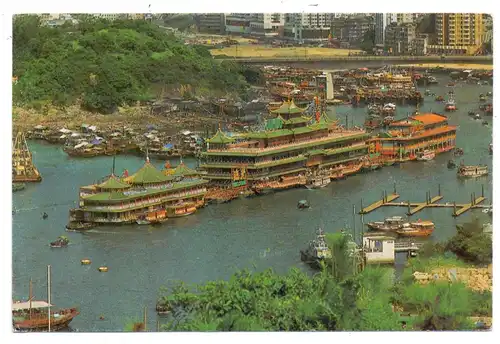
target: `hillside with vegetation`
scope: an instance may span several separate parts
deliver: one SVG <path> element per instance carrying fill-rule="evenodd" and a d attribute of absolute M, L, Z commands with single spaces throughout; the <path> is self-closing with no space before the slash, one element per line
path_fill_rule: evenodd
<path fill-rule="evenodd" d="M 68 22 L 60 27 L 41 26 L 38 16 L 21 16 L 15 18 L 13 28 L 13 75 L 19 79 L 13 86 L 13 106 L 39 109 L 47 105 L 63 108 L 70 105 L 79 104 L 81 108 L 92 112 L 105 113 L 113 113 L 121 106 L 141 104 L 176 92 L 188 100 L 197 97 L 213 97 L 244 98 L 248 88 L 248 84 L 243 73 L 249 73 L 230 61 L 215 61 L 206 48 L 186 45 L 157 26 L 143 20 L 120 20 L 112 22 L 101 19 L 84 19 L 74 25 Z"/>

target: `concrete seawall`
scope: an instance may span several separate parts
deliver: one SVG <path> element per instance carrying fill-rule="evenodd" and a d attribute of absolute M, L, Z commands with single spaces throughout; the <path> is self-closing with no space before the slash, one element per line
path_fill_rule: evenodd
<path fill-rule="evenodd" d="M 493 56 L 447 56 L 443 58 L 439 56 L 307 56 L 271 57 L 225 57 L 213 57 L 217 59 L 228 60 L 233 60 L 244 63 L 274 63 L 305 62 L 309 62 L 313 63 L 318 62 L 366 62 L 368 61 L 400 63 L 414 63 L 435 62 L 446 63 L 444 62 L 467 63 L 478 63 L 493 64 Z"/>

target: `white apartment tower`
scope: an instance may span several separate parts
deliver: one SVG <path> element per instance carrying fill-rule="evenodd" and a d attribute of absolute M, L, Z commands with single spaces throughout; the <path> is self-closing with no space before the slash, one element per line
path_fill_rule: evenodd
<path fill-rule="evenodd" d="M 285 14 L 281 13 L 257 13 L 253 19 L 250 23 L 251 33 L 255 35 L 270 37 L 276 36 L 280 35 L 283 31 L 284 25 L 285 19 L 284 21 Z"/>

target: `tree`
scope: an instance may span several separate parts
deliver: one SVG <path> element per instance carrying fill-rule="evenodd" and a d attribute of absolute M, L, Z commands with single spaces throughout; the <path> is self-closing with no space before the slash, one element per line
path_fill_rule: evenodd
<path fill-rule="evenodd" d="M 190 85 L 194 97 L 207 92 L 211 95 L 223 94 L 227 97 L 236 99 L 246 96 L 248 85 L 241 67 L 232 63 L 219 63 L 213 59 L 206 48 L 186 45 L 150 22 L 142 20 L 117 20 L 113 22 L 88 16 L 81 16 L 77 25 L 67 23 L 63 26 L 54 28 L 41 26 L 38 16 L 19 16 L 14 21 L 13 33 L 14 75 L 19 76 L 19 82 L 13 86 L 13 102 L 20 105 L 32 106 L 42 101 L 48 101 L 53 105 L 64 107 L 79 101 L 85 109 L 103 113 L 113 113 L 118 106 L 135 104 L 139 102 L 153 100 L 156 89 L 169 85 L 173 90 L 181 85 Z"/>
<path fill-rule="evenodd" d="M 454 253 L 465 260 L 478 264 L 490 264 L 492 261 L 492 241 L 491 236 L 484 232 L 481 223 L 476 219 L 471 222 L 456 226 L 457 230 L 457 234 L 449 240 L 446 246 L 446 249 Z"/>
<path fill-rule="evenodd" d="M 368 29 L 364 34 L 362 39 L 360 43 L 360 49 L 367 52 L 372 53 L 375 46 L 375 30 L 373 29 Z"/>

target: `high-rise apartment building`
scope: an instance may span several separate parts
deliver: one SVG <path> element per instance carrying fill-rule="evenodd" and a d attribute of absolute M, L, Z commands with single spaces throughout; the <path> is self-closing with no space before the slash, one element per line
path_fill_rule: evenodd
<path fill-rule="evenodd" d="M 484 39 L 484 34 L 483 15 L 476 13 L 438 13 L 436 16 L 436 45 L 429 46 L 428 49 L 434 53 L 472 54 L 480 47 Z"/>
<path fill-rule="evenodd" d="M 284 27 L 284 21 L 285 13 L 256 13 L 254 20 L 250 22 L 251 34 L 259 36 L 272 37 L 284 34 L 283 33 Z"/>
<path fill-rule="evenodd" d="M 392 23 L 386 27 L 385 37 L 386 39 L 386 46 L 389 52 L 396 55 L 409 55 L 414 54 L 412 42 L 416 37 L 415 25 L 412 23 L 408 23 L 400 24 Z"/>
<path fill-rule="evenodd" d="M 416 23 L 419 17 L 420 17 L 424 14 L 416 13 L 388 13 L 386 16 L 386 23 L 387 25 L 393 23 L 401 24 L 410 23 Z"/>
<path fill-rule="evenodd" d="M 296 40 L 317 40 L 328 39 L 330 32 L 331 22 L 333 18 L 333 14 L 329 13 L 289 13 L 285 15 L 285 19 L 284 36 Z"/>
<path fill-rule="evenodd" d="M 196 16 L 195 19 L 197 28 L 200 33 L 221 34 L 225 33 L 225 13 L 204 13 Z"/>
<path fill-rule="evenodd" d="M 352 45 L 353 44 L 357 44 L 361 42 L 366 32 L 374 28 L 374 17 L 370 16 L 362 15 L 354 15 L 356 16 L 341 17 L 333 19 L 331 25 L 332 37 L 344 42 L 348 42 Z"/>
<path fill-rule="evenodd" d="M 385 31 L 387 23 L 387 14 L 383 13 L 376 13 L 374 17 L 375 17 L 375 44 L 378 45 L 384 45 L 385 43 Z"/>
<path fill-rule="evenodd" d="M 256 14 L 252 13 L 231 13 L 226 15 L 225 20 L 225 27 L 226 33 L 231 34 L 250 34 L 251 30 L 250 23 L 256 18 Z"/>

